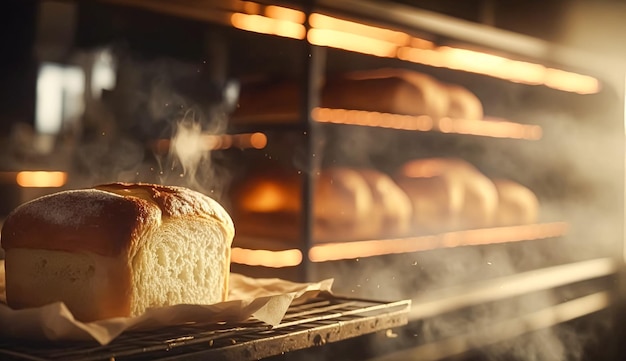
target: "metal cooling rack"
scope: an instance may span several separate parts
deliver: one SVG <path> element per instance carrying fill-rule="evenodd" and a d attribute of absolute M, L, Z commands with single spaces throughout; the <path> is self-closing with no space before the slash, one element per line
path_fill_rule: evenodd
<path fill-rule="evenodd" d="M 114 360 L 175 360 L 179 359 L 192 360 L 255 360 L 288 352 L 322 345 L 407 324 L 410 305 L 410 301 L 384 302 L 327 296 L 310 300 L 303 304 L 290 307 L 281 324 L 275 327 L 253 320 L 238 324 L 214 324 L 208 325 L 190 324 L 148 331 L 124 333 L 108 345 L 102 346 L 94 342 L 35 342 L 28 340 L 4 339 L 0 340 L 0 360 L 13 360 L 50 361 L 54 360 L 73 361 Z"/>

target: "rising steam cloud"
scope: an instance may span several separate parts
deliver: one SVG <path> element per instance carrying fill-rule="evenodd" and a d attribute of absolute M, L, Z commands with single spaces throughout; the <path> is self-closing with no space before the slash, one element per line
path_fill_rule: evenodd
<path fill-rule="evenodd" d="M 211 152 L 206 143 L 206 134 L 222 134 L 226 128 L 229 110 L 232 105 L 232 88 L 215 79 L 207 70 L 207 62 L 190 63 L 165 58 L 141 59 L 124 50 L 117 49 L 118 79 L 115 90 L 103 94 L 102 101 L 93 101 L 86 117 L 84 140 L 77 153 L 78 166 L 84 175 L 82 180 L 85 185 L 115 181 L 146 182 L 185 186 L 219 198 L 231 178 L 223 155 Z M 156 150 L 152 146 L 160 141 L 165 141 L 167 145 L 165 152 Z"/>
<path fill-rule="evenodd" d="M 188 174 L 192 181 L 195 180 L 196 171 L 202 160 L 206 158 L 208 154 L 204 148 L 202 140 L 201 126 L 199 122 L 186 119 L 178 122 L 175 133 L 172 139 L 170 150 L 170 156 L 175 157 L 180 163 L 185 174 Z"/>

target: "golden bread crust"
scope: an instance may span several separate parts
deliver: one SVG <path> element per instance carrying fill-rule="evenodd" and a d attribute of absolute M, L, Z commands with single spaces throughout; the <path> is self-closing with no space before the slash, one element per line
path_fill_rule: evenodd
<path fill-rule="evenodd" d="M 214 200 L 200 193 L 185 188 L 141 183 L 112 183 L 86 189 L 63 191 L 36 199 L 19 206 L 7 217 L 1 232 L 2 247 L 6 250 L 13 248 L 24 248 L 54 250 L 74 252 L 91 252 L 104 256 L 114 256 L 137 249 L 137 242 L 141 239 L 144 232 L 160 224 L 163 217 L 200 217 L 217 219 L 227 235 L 226 239 L 231 239 L 234 232 L 232 221 L 224 209 Z"/>

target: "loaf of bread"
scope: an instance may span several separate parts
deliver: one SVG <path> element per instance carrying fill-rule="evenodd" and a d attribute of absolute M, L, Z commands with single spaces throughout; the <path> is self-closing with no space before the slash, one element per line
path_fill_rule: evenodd
<path fill-rule="evenodd" d="M 414 223 L 418 226 L 420 231 L 424 229 L 429 231 L 477 228 L 492 226 L 498 202 L 497 192 L 492 181 L 471 164 L 460 159 L 452 158 L 428 158 L 414 160 L 404 164 L 397 181 L 410 197 L 414 206 Z"/>
<path fill-rule="evenodd" d="M 382 235 L 387 236 L 399 236 L 407 234 L 410 230 L 413 211 L 411 201 L 407 195 L 393 180 L 390 176 L 374 169 L 359 169 L 358 171 L 367 183 L 372 192 L 374 204 L 374 211 L 379 212 L 382 219 Z"/>
<path fill-rule="evenodd" d="M 380 234 L 383 219 L 381 214 L 374 208 L 374 198 L 372 192 L 364 178 L 356 170 L 345 167 L 333 167 L 322 170 L 316 182 L 314 204 L 313 208 L 316 226 L 314 230 L 314 237 L 319 240 L 349 240 L 375 237 Z"/>
<path fill-rule="evenodd" d="M 466 88 L 455 84 L 445 84 L 444 86 L 448 94 L 449 104 L 448 110 L 446 115 L 451 118 L 474 120 L 482 120 L 484 117 L 483 105 L 477 96 Z"/>
<path fill-rule="evenodd" d="M 264 170 L 254 172 L 246 177 L 241 183 L 235 186 L 232 193 L 233 213 L 240 234 L 289 240 L 297 240 L 302 222 L 302 188 L 301 175 L 283 170 Z M 365 180 L 358 171 L 345 167 L 333 167 L 322 170 L 315 178 L 314 197 L 312 205 L 313 225 L 313 238 L 318 241 L 343 240 L 350 240 L 378 236 L 383 221 L 381 213 L 375 211 L 373 194 Z"/>
<path fill-rule="evenodd" d="M 417 234 L 428 234 L 440 232 L 452 229 L 454 221 L 457 218 L 462 206 L 462 190 L 459 183 L 452 182 L 443 175 L 440 174 L 427 177 L 409 177 L 400 175 L 395 179 L 400 188 L 405 191 L 412 203 L 412 230 Z"/>
<path fill-rule="evenodd" d="M 495 220 L 495 225 L 500 226 L 506 226 L 528 224 L 537 222 L 539 213 L 539 202 L 537 196 L 527 187 L 517 182 L 508 179 L 496 178 L 493 181 L 498 193 L 499 200 Z"/>
<path fill-rule="evenodd" d="M 215 200 L 187 188 L 145 184 L 115 183 L 88 189 L 64 191 L 39 198 L 19 206 L 7 218 L 2 229 L 1 241 L 6 253 L 6 289 L 8 306 L 18 309 L 39 306 L 58 301 L 64 302 L 77 320 L 86 321 L 139 315 L 149 308 L 183 303 L 210 304 L 226 300 L 230 265 L 230 249 L 235 230 L 230 216 Z"/>
<path fill-rule="evenodd" d="M 428 115 L 436 120 L 447 115 L 450 101 L 446 86 L 430 75 L 410 70 L 391 68 L 369 70 L 329 75 L 321 86 L 319 106 L 329 108 L 357 110 L 408 115 Z M 287 119 L 291 114 L 291 119 L 296 120 L 299 113 L 301 100 L 300 82 L 284 80 L 262 84 L 251 84 L 242 86 L 238 107 L 235 111 L 232 118 L 234 122 L 243 123 L 254 121 L 275 122 Z"/>
<path fill-rule="evenodd" d="M 357 110 L 408 115 L 427 115 L 430 111 L 427 102 L 428 100 L 423 91 L 401 78 L 392 76 L 383 78 L 367 78 L 359 79 L 347 78 L 329 79 L 323 90 L 320 102 L 321 106 L 328 108 Z"/>
<path fill-rule="evenodd" d="M 427 74 L 405 69 L 395 68 L 381 68 L 372 70 L 358 71 L 347 73 L 342 77 L 364 84 L 369 81 L 374 86 L 364 87 L 355 86 L 353 92 L 347 92 L 344 97 L 351 96 L 352 102 L 357 102 L 372 109 L 353 108 L 358 109 L 412 115 L 427 115 L 436 120 L 448 114 L 449 102 L 448 94 L 443 84 L 435 78 Z M 381 106 L 391 102 L 396 105 L 396 109 L 386 110 Z"/>

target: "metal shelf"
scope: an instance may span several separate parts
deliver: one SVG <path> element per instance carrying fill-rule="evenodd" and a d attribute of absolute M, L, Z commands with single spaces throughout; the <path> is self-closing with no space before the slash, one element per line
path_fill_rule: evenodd
<path fill-rule="evenodd" d="M 328 296 L 323 296 L 301 304 L 291 305 L 280 325 L 274 327 L 253 320 L 240 324 L 202 325 L 198 324 L 184 325 L 164 329 L 129 332 L 123 334 L 109 344 L 103 346 L 92 343 L 50 343 L 8 339 L 0 340 L 0 357 L 4 360 L 53 360 L 76 361 L 111 360 L 165 360 L 186 359 L 255 360 L 301 349 L 318 346 L 404 325 L 408 322 L 410 301 L 385 302 Z"/>

